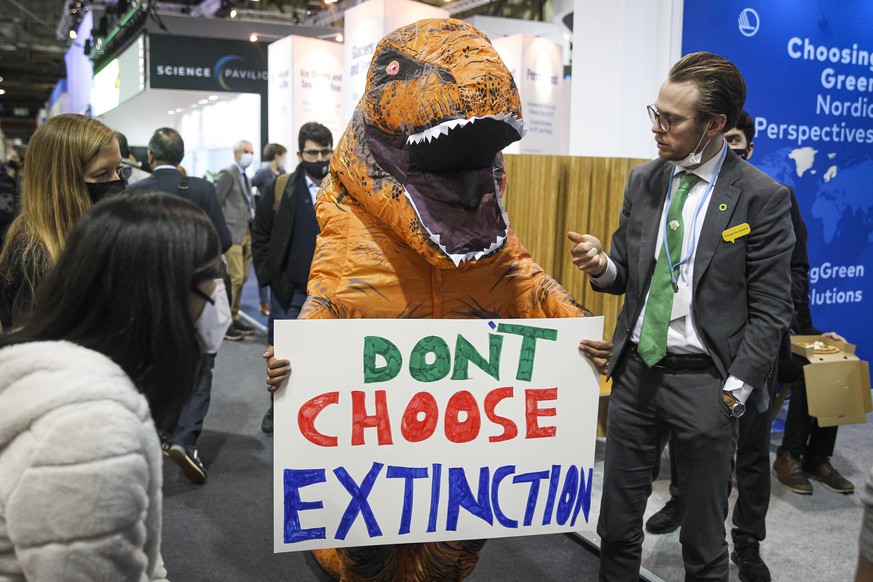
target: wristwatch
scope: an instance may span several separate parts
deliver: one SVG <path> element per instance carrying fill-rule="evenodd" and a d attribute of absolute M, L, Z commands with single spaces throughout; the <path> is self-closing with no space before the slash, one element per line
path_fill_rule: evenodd
<path fill-rule="evenodd" d="M 734 418 L 740 418 L 746 411 L 746 405 L 735 397 L 732 391 L 723 391 L 722 398 L 727 407 Z"/>

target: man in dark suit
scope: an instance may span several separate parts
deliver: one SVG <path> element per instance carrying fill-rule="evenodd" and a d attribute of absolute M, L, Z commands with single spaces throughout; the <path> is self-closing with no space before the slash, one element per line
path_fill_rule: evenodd
<path fill-rule="evenodd" d="M 254 217 L 254 206 L 250 180 L 245 172 L 254 159 L 254 150 L 250 141 L 240 140 L 233 146 L 234 163 L 220 172 L 215 183 L 216 195 L 232 237 L 233 244 L 226 254 L 227 269 L 231 284 L 231 312 L 233 321 L 225 337 L 231 340 L 241 340 L 243 336 L 252 334 L 254 329 L 240 320 L 239 309 L 243 286 L 247 280 L 252 261 L 251 238 L 251 228 Z"/>
<path fill-rule="evenodd" d="M 136 192 L 160 191 L 178 195 L 187 198 L 205 211 L 218 232 L 222 252 L 226 252 L 231 246 L 231 236 L 216 198 L 213 185 L 206 180 L 185 177 L 177 168 L 184 156 L 184 142 L 180 134 L 172 128 L 162 128 L 155 131 L 148 145 L 148 163 L 154 170 L 150 176 L 128 186 L 127 191 Z M 185 476 L 194 483 L 204 483 L 207 477 L 206 470 L 199 458 L 196 443 L 201 432 L 211 399 L 211 391 L 215 353 L 208 353 L 195 392 L 181 413 L 175 427 L 162 427 L 162 445 L 166 454 L 179 464 Z"/>
<path fill-rule="evenodd" d="M 602 541 L 600 580 L 634 580 L 639 576 L 643 516 L 659 456 L 670 433 L 677 460 L 683 555 L 687 580 L 729 580 L 728 551 L 725 532 L 734 432 L 746 405 L 765 411 L 768 404 L 766 384 L 791 315 L 790 258 L 794 242 L 788 190 L 729 152 L 723 133 L 734 126 L 745 99 L 745 82 L 733 63 L 711 53 L 693 53 L 675 63 L 649 112 L 660 158 L 633 170 L 626 188 L 620 223 L 607 254 L 596 237 L 571 233 L 573 262 L 590 277 L 595 290 L 626 296 L 613 339 L 615 350 L 608 369 L 614 380 L 608 417 L 603 492 L 598 529 Z"/>
<path fill-rule="evenodd" d="M 216 197 L 214 186 L 206 180 L 194 177 L 187 178 L 179 171 L 178 166 L 184 157 L 184 142 L 180 134 L 173 128 L 162 128 L 155 131 L 148 145 L 148 163 L 154 169 L 151 175 L 128 186 L 127 191 L 157 191 L 175 194 L 185 197 L 205 211 L 217 230 L 222 252 L 226 252 L 232 244 L 231 236 Z"/>
<path fill-rule="evenodd" d="M 270 286 L 269 345 L 273 344 L 274 320 L 279 319 L 296 319 L 307 297 L 307 283 L 319 228 L 315 213 L 314 204 L 322 179 L 326 175 L 333 148 L 332 135 L 328 127 L 310 121 L 301 127 L 298 137 L 298 167 L 287 179 L 281 177 L 269 185 L 261 196 L 253 230 L 252 250 L 254 266 L 259 282 Z M 262 422 L 262 431 L 271 434 L 273 407 L 271 394 L 271 404 Z M 276 184 L 284 186 L 281 192 L 275 193 Z M 277 204 L 276 195 L 282 198 Z"/>

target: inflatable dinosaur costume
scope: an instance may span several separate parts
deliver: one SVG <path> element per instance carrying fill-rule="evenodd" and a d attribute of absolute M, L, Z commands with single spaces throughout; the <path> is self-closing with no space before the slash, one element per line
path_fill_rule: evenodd
<path fill-rule="evenodd" d="M 335 152 L 316 207 L 321 228 L 308 285 L 308 299 L 301 314 L 302 318 L 501 318 L 574 317 L 591 315 L 534 262 L 509 227 L 501 199 L 507 183 L 501 150 L 523 136 L 520 100 L 513 78 L 484 34 L 460 20 L 423 20 L 390 33 L 377 45 L 368 74 L 366 90 Z M 313 553 L 322 567 L 339 581 L 421 581 L 462 580 L 474 569 L 483 540 L 319 550 Z"/>

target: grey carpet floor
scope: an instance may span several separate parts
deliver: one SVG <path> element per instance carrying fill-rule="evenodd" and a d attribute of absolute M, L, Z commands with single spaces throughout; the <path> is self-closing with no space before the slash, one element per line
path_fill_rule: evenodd
<path fill-rule="evenodd" d="M 237 343 L 225 341 L 217 359 L 211 409 L 199 444 L 200 454 L 209 470 L 209 482 L 201 487 L 188 483 L 171 461 L 165 460 L 163 555 L 173 581 L 326 581 L 306 552 L 272 554 L 272 438 L 260 432 L 260 421 L 270 401 L 262 380 L 265 337 L 257 334 Z M 816 485 L 813 496 L 793 495 L 774 479 L 763 554 L 775 581 L 844 581 L 853 580 L 861 515 L 859 495 L 839 495 Z M 483 550 L 479 565 L 470 578 L 471 582 L 512 581 L 560 582 L 597 580 L 598 559 L 568 536 L 554 535 L 491 540 Z M 833 464 L 859 488 L 873 462 L 873 414 L 867 424 L 841 427 Z M 678 531 L 667 535 L 645 537 L 642 566 L 665 581 L 684 579 Z M 666 460 L 649 502 L 646 517 L 658 510 L 668 498 L 668 468 Z M 586 535 L 595 539 L 594 529 L 599 508 L 603 442 L 599 443 L 590 524 Z M 772 433 L 772 455 L 781 440 L 781 433 Z M 736 566 L 731 565 L 731 581 L 738 580 Z"/>

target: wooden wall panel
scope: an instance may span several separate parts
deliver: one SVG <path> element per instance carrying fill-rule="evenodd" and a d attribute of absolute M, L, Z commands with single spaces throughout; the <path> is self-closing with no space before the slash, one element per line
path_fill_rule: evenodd
<path fill-rule="evenodd" d="M 504 201 L 511 227 L 537 262 L 549 273 L 553 275 L 563 261 L 560 250 L 556 245 L 555 234 L 563 228 L 562 207 L 566 190 L 564 186 L 566 172 L 562 158 L 555 156 L 514 155 L 505 157 L 508 180 L 508 188 Z"/>
<path fill-rule="evenodd" d="M 571 264 L 569 252 L 571 245 L 565 234 L 568 230 L 595 235 L 609 248 L 610 237 L 618 225 L 625 184 L 632 168 L 647 161 L 638 159 L 516 155 L 506 155 L 505 159 L 508 179 L 508 187 L 504 202 L 510 219 L 510 225 L 536 261 L 562 284 L 577 300 L 594 313 L 605 316 L 605 335 L 610 338 L 624 298 L 593 292 L 586 277 Z"/>

